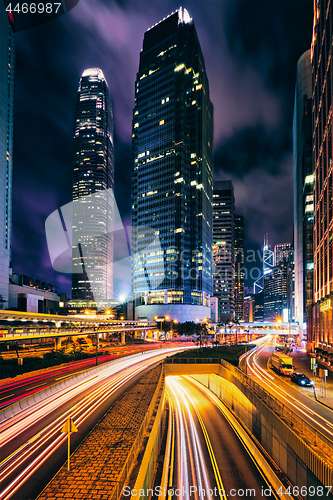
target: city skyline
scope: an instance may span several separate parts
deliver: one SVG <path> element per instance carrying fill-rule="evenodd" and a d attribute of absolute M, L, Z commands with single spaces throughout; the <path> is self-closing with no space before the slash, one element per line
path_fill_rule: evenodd
<path fill-rule="evenodd" d="M 88 23 L 90 6 L 81 2 L 68 14 L 47 24 L 17 33 L 17 61 L 14 141 L 21 146 L 14 151 L 14 193 L 13 270 L 30 276 L 36 274 L 32 262 L 38 262 L 38 275 L 57 285 L 59 291 L 70 291 L 70 276 L 56 273 L 51 267 L 45 242 L 44 223 L 47 216 L 54 210 L 70 201 L 72 141 L 73 129 L 71 123 L 75 108 L 74 97 L 79 76 L 85 68 L 98 66 L 105 72 L 115 103 L 115 195 L 122 217 L 128 221 L 130 217 L 129 183 L 131 158 L 130 118 L 134 85 L 142 36 L 146 30 L 180 6 L 166 1 L 153 6 L 143 14 L 133 2 L 127 2 L 126 8 L 114 2 L 106 9 L 101 2 L 94 2 L 96 13 L 93 23 Z M 292 106 L 297 59 L 311 44 L 312 2 L 303 2 L 299 13 L 299 2 L 243 3 L 211 2 L 212 9 L 204 9 L 202 2 L 186 2 L 184 5 L 195 19 L 207 67 L 216 119 L 214 143 L 215 155 L 215 180 L 231 179 L 234 184 L 239 213 L 248 219 L 245 248 L 260 249 L 263 233 L 268 231 L 273 243 L 291 240 L 292 212 Z M 294 35 L 291 21 L 297 17 L 300 36 L 291 47 L 291 53 L 283 60 L 276 44 L 280 33 L 284 41 Z M 258 27 L 256 36 L 248 34 L 244 17 L 247 13 Z M 32 88 L 27 77 L 31 72 L 38 71 L 38 103 L 35 98 L 36 88 Z M 264 13 L 272 15 L 271 31 L 267 32 L 260 21 Z M 232 40 L 230 30 L 223 30 L 227 24 L 237 29 Z M 96 40 L 105 47 L 103 54 L 98 51 Z M 27 149 L 28 140 L 35 154 L 32 158 Z M 111 35 L 107 22 L 118 27 Z M 26 209 L 23 214 L 17 200 L 25 203 Z M 283 76 L 275 74 L 282 65 L 284 69 Z M 84 44 L 87 50 L 82 53 L 80 44 Z M 55 109 L 52 100 L 60 99 Z M 46 138 L 44 128 L 52 132 Z M 217 39 L 215 52 L 210 49 Z M 243 106 L 239 106 L 239 98 L 243 98 Z M 252 101 L 258 101 L 254 108 Z"/>

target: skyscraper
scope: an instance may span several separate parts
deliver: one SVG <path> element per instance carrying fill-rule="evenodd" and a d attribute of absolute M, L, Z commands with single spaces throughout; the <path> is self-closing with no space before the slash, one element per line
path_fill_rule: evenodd
<path fill-rule="evenodd" d="M 288 277 L 289 265 L 287 259 L 283 258 L 278 265 L 273 267 L 270 272 L 264 276 L 264 288 L 263 292 L 264 300 L 264 321 L 274 321 L 278 318 L 283 318 L 283 310 L 288 308 Z"/>
<path fill-rule="evenodd" d="M 3 5 L 0 11 L 0 100 L 1 104 L 0 111 L 0 222 L 0 294 L 5 301 L 4 307 L 8 307 L 9 278 L 11 270 L 11 238 L 12 216 L 12 196 L 13 142 L 13 112 L 14 90 L 14 39 L 13 26 L 14 20 L 13 15 L 5 11 Z"/>
<path fill-rule="evenodd" d="M 113 112 L 106 80 L 102 71 L 96 67 L 84 71 L 79 84 L 75 117 L 73 190 L 73 203 L 72 300 L 103 301 L 112 298 L 112 275 L 113 241 L 112 233 L 113 225 L 113 214 L 112 197 L 107 194 L 114 186 Z"/>
<path fill-rule="evenodd" d="M 274 257 L 275 265 L 277 266 L 284 259 L 289 259 L 289 254 L 291 250 L 292 246 L 291 243 L 281 243 L 283 244 L 278 244 L 274 246 Z"/>
<path fill-rule="evenodd" d="M 219 302 L 219 321 L 226 321 L 233 320 L 235 316 L 235 202 L 233 186 L 231 181 L 214 181 L 213 200 L 213 236 L 214 244 L 213 248 L 214 268 L 214 296 L 218 298 Z"/>
<path fill-rule="evenodd" d="M 239 320 L 244 320 L 244 217 L 239 215 L 235 215 L 235 228 L 234 232 L 235 238 L 234 250 L 235 254 L 235 318 Z"/>
<path fill-rule="evenodd" d="M 307 50 L 300 58 L 297 65 L 294 108 L 293 131 L 294 166 L 294 259 L 295 265 L 294 269 L 295 277 L 295 319 L 303 331 L 308 321 L 307 317 L 311 314 L 313 296 L 313 273 L 314 269 L 313 240 L 314 205 L 313 192 L 314 181 L 312 155 L 312 86 L 311 63 L 311 51 Z"/>
<path fill-rule="evenodd" d="M 212 164 L 213 110 L 209 95 L 209 88 L 204 61 L 194 23 L 185 9 L 181 8 L 145 32 L 135 87 L 135 104 L 133 112 L 132 147 L 133 158 L 132 193 L 132 287 L 136 308 L 136 316 L 150 318 L 167 314 L 181 321 L 201 319 L 210 316 L 209 298 L 212 293 Z"/>
<path fill-rule="evenodd" d="M 311 49 L 312 67 L 312 90 L 313 138 L 312 136 L 314 175 L 314 227 L 313 238 L 314 260 L 314 292 L 310 335 L 308 335 L 308 349 L 319 349 L 325 353 L 331 352 L 333 347 L 332 311 L 333 287 L 333 203 L 332 199 L 333 187 L 332 154 L 332 46 L 333 12 L 332 3 L 318 0 L 315 3 L 312 45 Z"/>

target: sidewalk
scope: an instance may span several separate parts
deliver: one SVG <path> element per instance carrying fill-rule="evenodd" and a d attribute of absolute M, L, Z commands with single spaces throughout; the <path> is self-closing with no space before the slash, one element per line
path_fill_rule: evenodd
<path fill-rule="evenodd" d="M 317 400 L 325 404 L 333 409 L 333 371 L 322 365 L 317 361 L 318 364 L 315 385 Z M 313 380 L 313 373 L 311 369 L 311 358 L 307 355 L 305 347 L 305 342 L 301 342 L 301 346 L 295 348 L 291 354 L 293 359 L 293 363 L 296 367 L 295 371 L 303 373 Z M 322 391 L 320 387 L 319 368 L 322 368 L 328 370 L 328 377 L 326 377 L 326 396 L 324 390 Z M 315 399 L 313 393 L 309 391 L 310 392 L 309 396 Z"/>

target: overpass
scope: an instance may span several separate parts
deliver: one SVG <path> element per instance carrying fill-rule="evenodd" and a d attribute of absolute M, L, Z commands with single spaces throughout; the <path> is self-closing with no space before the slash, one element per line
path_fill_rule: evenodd
<path fill-rule="evenodd" d="M 11 342 L 17 340 L 24 340 L 36 338 L 55 338 L 57 347 L 61 346 L 61 337 L 72 336 L 79 336 L 91 334 L 95 334 L 97 338 L 101 334 L 120 333 L 122 338 L 122 343 L 125 343 L 125 333 L 139 331 L 143 332 L 143 337 L 146 338 L 148 332 L 158 332 L 155 322 L 131 320 L 111 320 L 107 315 L 71 315 L 71 316 L 14 311 L 0 310 L 0 322 L 6 322 L 0 330 L 0 342 Z M 22 326 L 12 326 L 12 322 L 20 322 Z M 32 326 L 23 325 L 28 322 L 36 324 Z M 53 322 L 53 327 L 48 324 Z"/>
<path fill-rule="evenodd" d="M 261 335 L 271 334 L 274 335 L 288 334 L 293 335 L 300 335 L 300 328 L 298 323 L 294 322 L 287 322 L 265 321 L 261 322 L 244 322 L 237 324 L 230 324 L 221 325 L 221 323 L 212 323 L 211 325 L 217 333 L 221 333 L 221 334 L 233 332 L 237 330 L 241 333 L 245 333 L 252 332 Z"/>

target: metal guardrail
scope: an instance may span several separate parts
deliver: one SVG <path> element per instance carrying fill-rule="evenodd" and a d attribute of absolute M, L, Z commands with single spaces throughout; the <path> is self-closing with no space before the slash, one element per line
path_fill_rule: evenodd
<path fill-rule="evenodd" d="M 48 338 L 57 337 L 78 336 L 83 335 L 92 334 L 96 335 L 96 333 L 100 334 L 115 333 L 133 331 L 140 331 L 149 330 L 149 327 L 141 327 L 143 326 L 135 327 L 124 327 L 120 325 L 116 326 L 112 326 L 108 327 L 100 328 L 97 330 L 88 329 L 84 330 L 85 329 L 77 330 L 79 329 L 70 330 L 68 329 L 64 330 L 58 329 L 43 331 L 32 331 L 24 330 L 21 332 L 15 332 L 15 331 L 3 333 L 0 329 L 0 341 L 7 341 L 23 339 L 30 338 Z"/>
<path fill-rule="evenodd" d="M 145 417 L 141 425 L 136 438 L 131 448 L 125 463 L 123 467 L 116 485 L 109 496 L 109 500 L 116 500 L 120 498 L 122 494 L 121 492 L 131 470 L 133 463 L 136 459 L 139 449 L 142 445 L 143 437 L 146 432 L 152 416 L 156 406 L 157 401 L 161 393 L 161 389 L 164 384 L 165 380 L 164 371 L 164 367 L 162 363 L 162 368 L 160 376 L 152 399 Z"/>

